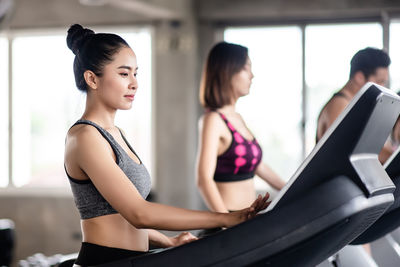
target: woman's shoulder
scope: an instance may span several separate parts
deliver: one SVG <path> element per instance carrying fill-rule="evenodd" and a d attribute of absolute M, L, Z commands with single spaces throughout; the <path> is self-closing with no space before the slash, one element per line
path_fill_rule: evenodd
<path fill-rule="evenodd" d="M 210 112 L 207 112 L 203 114 L 199 121 L 199 125 L 198 126 L 199 132 L 202 136 L 206 135 L 219 136 L 219 137 L 230 134 L 228 130 L 227 132 L 226 124 L 221 116 L 218 112 L 214 111 Z"/>
<path fill-rule="evenodd" d="M 90 136 L 97 135 L 95 134 L 99 131 L 94 127 L 93 126 L 86 124 L 75 124 L 77 125 L 73 125 L 68 131 L 67 136 L 69 138 L 87 138 L 85 137 Z"/>
<path fill-rule="evenodd" d="M 70 128 L 67 134 L 66 144 L 67 146 L 69 145 L 73 146 L 77 148 L 84 148 L 89 146 L 89 147 L 99 143 L 104 143 L 104 139 L 99 131 L 94 127 L 90 125 L 84 124 L 78 124 Z"/>
<path fill-rule="evenodd" d="M 220 114 L 216 111 L 214 110 L 210 110 L 212 111 L 206 111 L 199 119 L 199 125 L 210 125 L 208 124 L 216 125 L 220 124 L 222 121 Z"/>

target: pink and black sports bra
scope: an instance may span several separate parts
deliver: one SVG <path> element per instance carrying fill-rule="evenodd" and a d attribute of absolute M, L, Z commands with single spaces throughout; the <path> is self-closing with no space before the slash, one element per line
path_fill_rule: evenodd
<path fill-rule="evenodd" d="M 223 114 L 218 112 L 218 113 L 226 124 L 232 135 L 232 142 L 227 150 L 217 158 L 217 163 L 214 175 L 214 180 L 218 182 L 228 182 L 245 180 L 253 177 L 256 169 L 262 158 L 262 151 L 260 146 L 255 138 L 252 140 L 247 140 L 240 134 L 236 130 Z"/>

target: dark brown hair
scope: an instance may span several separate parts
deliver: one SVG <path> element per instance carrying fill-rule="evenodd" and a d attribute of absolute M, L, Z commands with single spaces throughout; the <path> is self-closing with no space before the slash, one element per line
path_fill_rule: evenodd
<path fill-rule="evenodd" d="M 69 28 L 67 38 L 67 45 L 75 55 L 73 69 L 74 67 L 75 80 L 77 88 L 83 92 L 87 92 L 87 85 L 83 75 L 86 70 L 92 70 L 97 76 L 101 76 L 105 65 L 113 60 L 113 56 L 123 47 L 129 47 L 126 41 L 117 35 L 108 33 L 95 33 L 91 29 L 85 28 L 78 24 L 74 24 Z"/>
<path fill-rule="evenodd" d="M 211 49 L 206 62 L 202 77 L 200 88 L 200 102 L 204 108 L 212 109 L 216 109 L 231 103 L 233 94 L 231 82 L 232 76 L 242 70 L 246 63 L 248 56 L 248 49 L 245 47 L 240 45 L 224 42 L 220 42 Z"/>
<path fill-rule="evenodd" d="M 375 74 L 377 69 L 381 67 L 388 68 L 391 62 L 389 55 L 383 50 L 371 47 L 367 47 L 367 48 L 360 50 L 355 54 L 351 60 L 350 80 L 354 76 L 357 71 L 361 71 L 364 75 L 367 80 L 371 75 Z"/>

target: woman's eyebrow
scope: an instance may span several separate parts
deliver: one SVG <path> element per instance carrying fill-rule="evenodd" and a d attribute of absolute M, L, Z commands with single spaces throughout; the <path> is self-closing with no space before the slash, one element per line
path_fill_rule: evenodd
<path fill-rule="evenodd" d="M 119 66 L 118 69 L 123 69 L 132 70 L 132 67 L 123 65 L 121 66 Z M 138 67 L 136 67 L 135 70 L 138 70 Z"/>

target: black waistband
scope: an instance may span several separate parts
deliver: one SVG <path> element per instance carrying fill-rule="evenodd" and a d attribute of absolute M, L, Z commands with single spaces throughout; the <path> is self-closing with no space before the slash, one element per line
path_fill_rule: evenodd
<path fill-rule="evenodd" d="M 76 259 L 75 264 L 83 266 L 89 266 L 98 265 L 111 262 L 133 257 L 141 256 L 146 254 L 149 252 L 135 251 L 118 248 L 108 247 L 86 242 L 82 242 L 80 251 L 79 252 L 77 260 Z"/>
<path fill-rule="evenodd" d="M 253 178 L 255 173 L 253 172 L 249 172 L 251 173 L 243 173 L 233 174 L 215 173 L 214 176 L 214 181 L 219 182 L 229 182 L 240 181 L 249 179 Z"/>

